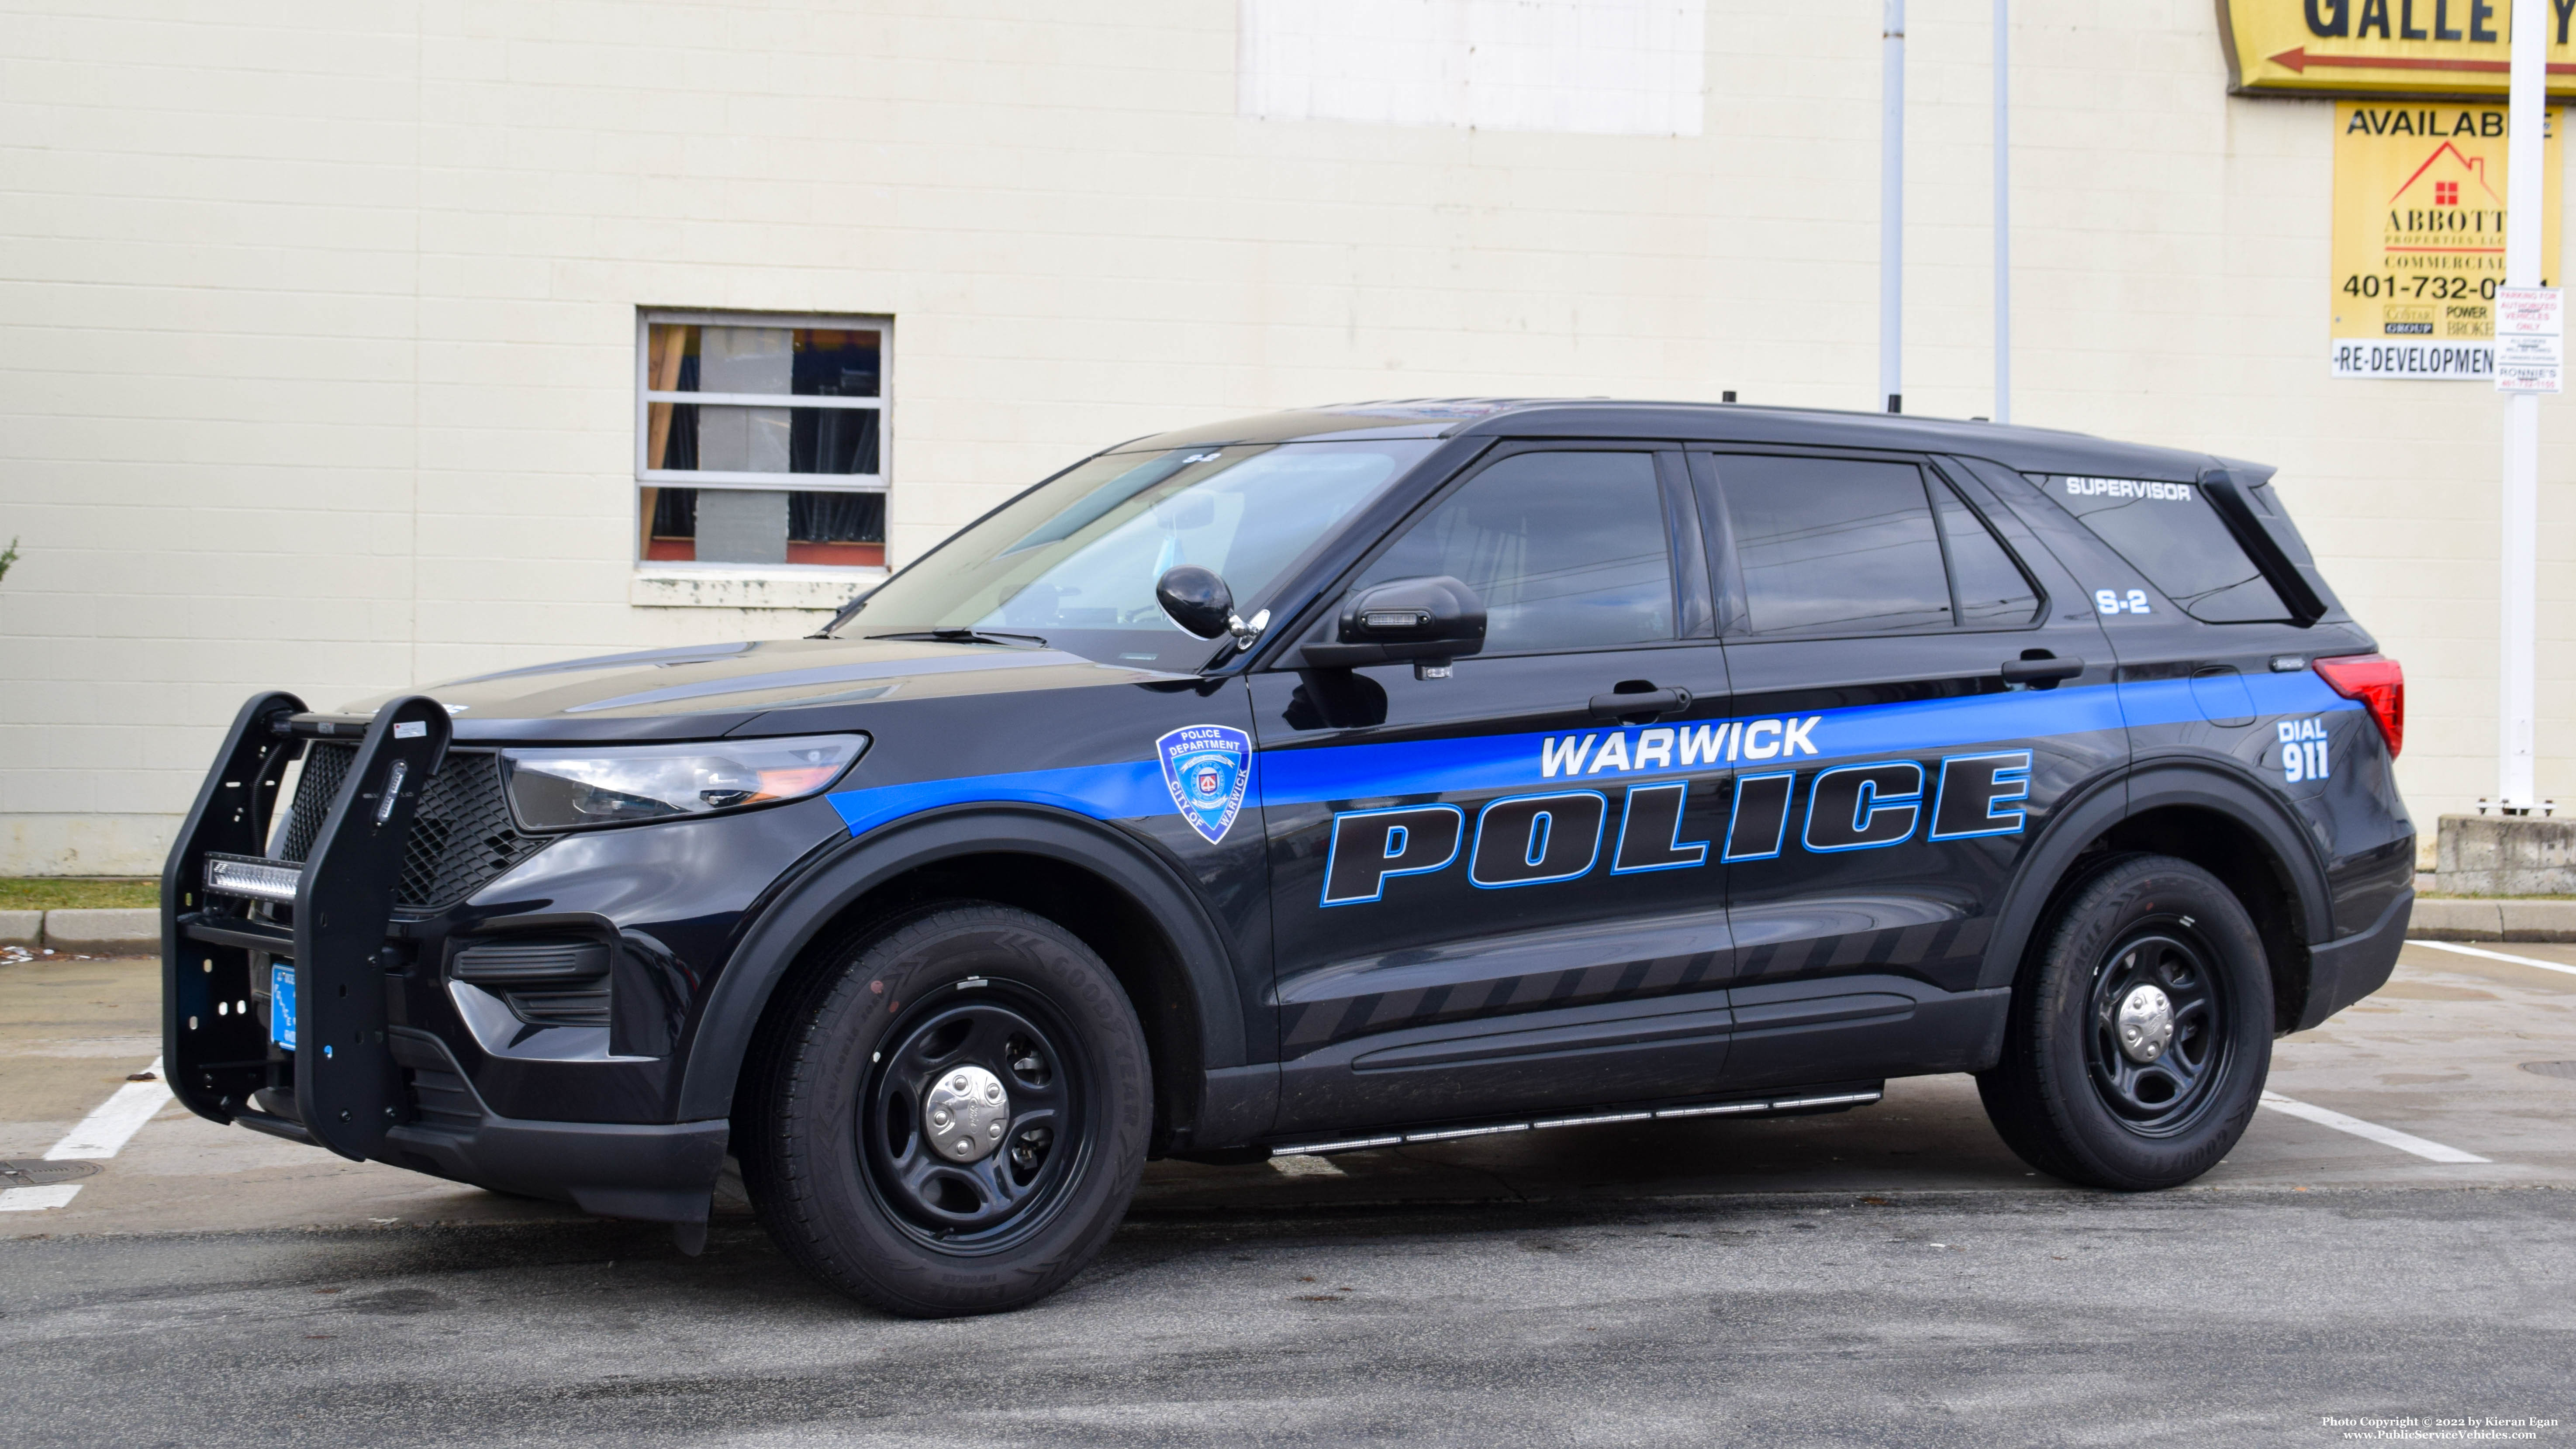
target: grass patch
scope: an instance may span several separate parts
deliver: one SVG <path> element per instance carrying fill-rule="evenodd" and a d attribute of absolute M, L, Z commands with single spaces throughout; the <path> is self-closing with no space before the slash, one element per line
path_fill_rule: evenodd
<path fill-rule="evenodd" d="M 0 910 L 36 910 L 102 908 L 151 908 L 159 905 L 159 881 L 139 878 L 0 878 Z"/>

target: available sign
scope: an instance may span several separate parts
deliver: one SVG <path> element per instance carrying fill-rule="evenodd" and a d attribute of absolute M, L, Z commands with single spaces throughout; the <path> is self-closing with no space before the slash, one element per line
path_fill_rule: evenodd
<path fill-rule="evenodd" d="M 2496 295 L 2496 346 L 2495 379 L 2498 392 L 2559 393 L 2562 389 L 2563 359 L 2563 292 L 2557 288 L 2499 288 Z"/>
<path fill-rule="evenodd" d="M 2503 104 L 2346 102 L 2336 105 L 2331 294 L 2331 367 L 2337 377 L 2480 381 L 2497 378 L 2495 311 L 2504 279 L 2508 111 Z M 2544 143 L 2542 282 L 2553 282 L 2558 274 L 2561 148 L 2553 109 Z"/>
<path fill-rule="evenodd" d="M 2233 92 L 2501 99 L 2508 86 L 2510 0 L 2219 0 L 2220 26 Z M 2551 94 L 2576 98 L 2576 47 L 2570 44 L 2571 25 L 2576 25 L 2576 0 L 2544 0 L 2551 8 L 2548 84 Z"/>

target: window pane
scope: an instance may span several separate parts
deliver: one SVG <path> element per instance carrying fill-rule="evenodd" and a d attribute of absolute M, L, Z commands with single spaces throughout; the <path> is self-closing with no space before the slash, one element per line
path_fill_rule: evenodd
<path fill-rule="evenodd" d="M 1194 448 L 1097 456 L 1006 505 L 881 586 L 841 632 L 851 636 L 940 628 L 970 628 L 1039 635 L 1056 647 L 1101 660 L 1196 671 L 1219 647 L 1186 634 L 1163 613 L 1153 594 L 1162 573 L 1186 562 L 1223 576 L 1246 617 L 1271 604 L 1270 591 L 1339 524 L 1438 444 L 1406 441 Z"/>
<path fill-rule="evenodd" d="M 691 391 L 820 396 L 877 397 L 881 386 L 881 333 L 865 328 L 803 328 L 656 323 L 648 333 L 647 386 L 652 391 Z"/>
<path fill-rule="evenodd" d="M 2208 622 L 2276 621 L 2289 619 L 2289 611 L 2194 484 L 2117 479 L 2031 475 L 2031 481 L 2062 503 L 2093 532 L 2190 615 Z"/>
<path fill-rule="evenodd" d="M 1909 464 L 1730 454 L 1715 461 L 1748 602 L 1749 627 L 1756 632 L 1840 628 L 1863 632 L 1945 626 L 1951 621 L 1948 584 L 1920 471 Z"/>
<path fill-rule="evenodd" d="M 1512 456 L 1483 471 L 1416 524 L 1368 570 L 1361 583 L 1446 574 L 1475 589 L 1488 610 L 1487 653 L 1611 647 L 1674 637 L 1672 568 L 1664 516 L 1652 456 L 1633 452 L 1547 452 Z"/>
<path fill-rule="evenodd" d="M 2028 623 L 2040 606 L 2036 591 L 2007 550 L 1980 518 L 1946 486 L 1936 484 L 1932 489 L 1948 551 L 1963 625 L 1995 625 Z"/>
<path fill-rule="evenodd" d="M 885 495 L 880 493 L 834 492 L 793 492 L 789 496 L 787 563 L 876 567 L 884 564 Z"/>
<path fill-rule="evenodd" d="M 873 330 L 847 329 L 795 329 L 793 337 L 792 391 L 797 395 L 873 397 L 880 396 L 881 335 Z"/>
<path fill-rule="evenodd" d="M 870 475 L 878 473 L 880 415 L 876 410 L 735 407 L 693 404 L 651 404 L 653 433 L 648 439 L 648 466 L 667 470 Z"/>
<path fill-rule="evenodd" d="M 642 554 L 647 561 L 817 564 L 859 567 L 883 566 L 885 498 L 881 493 L 788 492 L 647 487 L 644 491 L 647 530 Z M 702 536 L 701 516 L 708 522 Z"/>

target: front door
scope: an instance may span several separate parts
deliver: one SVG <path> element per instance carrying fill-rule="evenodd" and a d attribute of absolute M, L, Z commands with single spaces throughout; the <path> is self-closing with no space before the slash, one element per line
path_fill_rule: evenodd
<path fill-rule="evenodd" d="M 1274 896 L 1284 1133 L 1469 1118 L 1545 1103 L 1616 1101 L 1716 1088 L 1729 1025 L 1721 985 L 1730 962 L 1719 851 L 1723 794 L 1685 774 L 1691 728 L 1704 746 L 1728 696 L 1723 652 L 1715 641 L 1694 505 L 1679 451 L 1640 445 L 1510 447 L 1449 487 L 1362 568 L 1352 587 L 1443 574 L 1468 583 L 1489 611 L 1487 644 L 1443 676 L 1408 665 L 1262 674 L 1252 681 Z"/>
<path fill-rule="evenodd" d="M 2001 997 L 1976 985 L 1996 912 L 2017 864 L 2062 797 L 2126 760 L 2127 746 L 2104 634 L 2072 580 L 1974 480 L 1952 480 L 1926 460 L 1896 455 L 1814 455 L 1748 450 L 1693 453 L 1691 462 L 1708 517 L 1737 715 L 1785 717 L 1794 736 L 1740 775 L 1729 851 L 1730 918 L 1740 961 L 1731 993 L 1739 1030 L 1728 1074 L 1731 1088 L 1819 1084 L 1973 1065 L 2002 1016 Z"/>

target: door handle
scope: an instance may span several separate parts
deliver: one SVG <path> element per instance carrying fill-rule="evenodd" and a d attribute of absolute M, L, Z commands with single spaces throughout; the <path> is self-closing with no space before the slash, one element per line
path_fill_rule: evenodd
<path fill-rule="evenodd" d="M 1589 703 L 1593 716 L 1605 719 L 1622 719 L 1632 716 L 1654 717 L 1686 710 L 1694 698 L 1687 689 L 1669 688 L 1633 693 L 1594 694 Z"/>
<path fill-rule="evenodd" d="M 2009 684 L 2022 684 L 2045 688 L 2054 686 L 2057 682 L 2079 676 L 2086 667 L 2082 659 L 2043 657 L 2008 660 L 2001 665 L 2001 677 Z"/>

